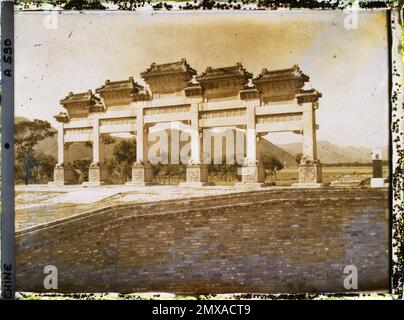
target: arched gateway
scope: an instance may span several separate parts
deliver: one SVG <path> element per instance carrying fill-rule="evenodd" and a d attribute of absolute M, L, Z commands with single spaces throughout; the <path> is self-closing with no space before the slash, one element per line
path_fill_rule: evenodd
<path fill-rule="evenodd" d="M 68 153 L 66 146 L 69 142 L 92 141 L 93 157 L 89 170 L 89 180 L 86 185 L 99 185 L 108 182 L 107 171 L 100 161 L 103 151 L 102 134 L 125 133 L 133 133 L 136 137 L 137 153 L 133 163 L 131 184 L 145 185 L 152 181 L 152 172 L 148 157 L 148 138 L 149 128 L 155 124 L 171 122 L 181 122 L 190 126 L 191 138 L 191 158 L 187 166 L 186 184 L 195 185 L 204 185 L 208 180 L 206 165 L 202 160 L 203 135 L 202 130 L 214 128 L 233 127 L 244 130 L 246 138 L 245 158 L 243 164 L 242 184 L 259 184 L 264 182 L 265 176 L 261 165 L 257 158 L 257 137 L 273 132 L 293 132 L 303 135 L 303 154 L 299 169 L 299 184 L 318 185 L 321 181 L 321 166 L 316 153 L 316 130 L 315 111 L 318 107 L 319 92 L 313 89 L 303 90 L 304 84 L 310 80 L 296 65 L 288 69 L 270 71 L 265 69 L 255 78 L 239 63 L 233 66 L 221 68 L 208 68 L 200 75 L 183 59 L 178 62 L 163 64 L 153 64 L 145 71 L 141 73 L 151 92 L 138 84 L 131 77 L 127 80 L 114 82 L 106 80 L 104 85 L 96 90 L 95 94 L 90 90 L 84 93 L 71 93 L 59 103 L 67 110 L 54 116 L 59 123 L 58 134 L 58 162 L 54 171 L 54 183 L 60 185 L 74 183 L 72 169 L 67 165 Z"/>

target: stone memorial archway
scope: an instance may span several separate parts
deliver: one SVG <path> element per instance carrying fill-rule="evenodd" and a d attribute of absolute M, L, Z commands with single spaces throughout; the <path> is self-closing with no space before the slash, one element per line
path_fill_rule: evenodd
<path fill-rule="evenodd" d="M 133 162 L 131 185 L 146 185 L 152 182 L 152 169 L 148 159 L 149 141 L 149 128 L 157 124 L 172 122 L 180 122 L 188 125 L 191 137 L 191 158 L 187 166 L 186 180 L 185 185 L 201 186 L 208 182 L 208 172 L 203 159 L 204 131 L 214 128 L 233 127 L 245 130 L 245 158 L 243 162 L 242 184 L 263 184 L 265 177 L 264 171 L 257 157 L 257 137 L 273 132 L 293 132 L 303 135 L 303 155 L 299 168 L 299 186 L 317 186 L 321 184 L 321 164 L 317 158 L 316 145 L 316 123 L 315 114 L 321 94 L 314 89 L 307 90 L 303 88 L 309 77 L 303 73 L 297 65 L 287 69 L 269 71 L 265 69 L 255 78 L 239 63 L 233 66 L 220 68 L 209 67 L 200 75 L 183 59 L 177 62 L 164 64 L 153 64 L 141 74 L 149 89 L 145 88 L 134 81 L 132 77 L 127 80 L 113 82 L 106 80 L 104 85 L 92 92 L 71 93 L 59 102 L 67 110 L 54 116 L 59 123 L 58 134 L 58 160 L 54 174 L 54 183 L 62 185 L 72 183 L 72 168 L 66 165 L 67 153 L 64 147 L 67 142 L 91 141 L 93 150 L 92 162 L 89 169 L 89 180 L 84 184 L 88 186 L 97 186 L 108 182 L 107 170 L 100 162 L 103 146 L 101 134 L 134 133 L 137 145 L 136 158 Z"/>

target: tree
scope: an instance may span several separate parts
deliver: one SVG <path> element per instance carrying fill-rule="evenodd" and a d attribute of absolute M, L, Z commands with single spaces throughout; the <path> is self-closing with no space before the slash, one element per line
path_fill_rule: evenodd
<path fill-rule="evenodd" d="M 131 168 L 133 163 L 136 158 L 136 142 L 133 140 L 130 141 L 126 140 L 122 140 L 115 146 L 113 154 L 115 159 L 118 163 L 120 170 L 116 170 L 117 179 L 126 181 L 130 178 L 131 172 Z"/>
<path fill-rule="evenodd" d="M 107 145 L 111 144 L 116 143 L 116 139 L 113 137 L 109 135 L 103 135 L 102 138 L 102 142 L 106 145 Z"/>
<path fill-rule="evenodd" d="M 78 159 L 80 160 L 75 160 L 72 162 L 72 166 L 77 176 L 75 177 L 79 179 L 77 180 L 80 182 L 88 181 L 89 172 L 89 168 L 91 161 L 92 160 L 84 159 Z"/>
<path fill-rule="evenodd" d="M 30 153 L 29 153 L 23 158 L 22 163 L 23 170 L 24 176 L 24 181 L 27 185 L 32 177 L 32 170 L 39 165 L 38 159 L 35 156 L 34 152 Z"/>
<path fill-rule="evenodd" d="M 278 171 L 283 169 L 284 168 L 284 164 L 277 158 L 273 156 L 267 155 L 266 155 L 262 157 L 262 161 L 263 165 L 266 170 L 274 171 Z"/>
<path fill-rule="evenodd" d="M 39 179 L 38 183 L 45 183 L 51 181 L 53 176 L 54 168 L 57 162 L 56 158 L 54 156 L 50 155 L 43 154 L 39 154 L 36 158 L 37 158 L 39 164 L 38 171 Z"/>
<path fill-rule="evenodd" d="M 115 158 L 118 162 L 126 162 L 132 164 L 136 158 L 136 145 L 135 141 L 131 141 L 123 140 L 116 145 L 114 149 L 113 154 Z"/>
<path fill-rule="evenodd" d="M 15 183 L 26 183 L 27 181 L 30 183 L 38 183 L 40 184 L 47 183 L 52 180 L 53 176 L 54 168 L 57 162 L 56 158 L 54 156 L 41 153 L 35 154 L 25 157 L 23 161 L 16 161 L 15 166 Z"/>
<path fill-rule="evenodd" d="M 297 164 L 299 165 L 301 160 L 303 156 L 303 154 L 301 153 L 299 153 L 295 155 L 295 159 Z"/>
<path fill-rule="evenodd" d="M 36 119 L 32 121 L 22 121 L 15 124 L 15 135 L 14 139 L 15 143 L 15 159 L 22 164 L 23 168 L 25 184 L 28 184 L 31 170 L 35 165 L 35 152 L 34 148 L 39 142 L 49 137 L 53 137 L 56 132 L 52 128 L 49 122 L 42 120 Z"/>
<path fill-rule="evenodd" d="M 268 155 L 264 155 L 262 158 L 262 161 L 264 169 L 270 171 L 270 172 L 273 177 L 275 181 L 277 178 L 276 172 L 283 169 L 284 168 L 284 164 L 277 158 L 273 156 Z"/>

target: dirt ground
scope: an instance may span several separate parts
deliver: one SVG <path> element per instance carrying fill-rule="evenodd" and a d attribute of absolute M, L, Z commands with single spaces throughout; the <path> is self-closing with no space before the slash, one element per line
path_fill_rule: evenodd
<path fill-rule="evenodd" d="M 164 200 L 190 198 L 190 197 L 216 195 L 244 191 L 239 188 L 232 187 L 233 183 L 225 182 L 218 182 L 213 186 L 194 188 L 186 188 L 175 185 L 161 185 L 142 187 L 133 187 L 129 188 L 122 185 L 112 185 L 86 189 L 80 186 L 50 187 L 46 185 L 31 185 L 27 186 L 17 185 L 15 201 L 16 215 L 16 229 L 18 230 L 60 219 L 73 215 L 115 204 L 126 203 L 137 203 Z M 372 167 L 323 167 L 323 182 L 328 183 L 344 176 L 349 176 L 361 180 L 372 177 Z M 277 172 L 276 187 L 286 187 L 298 181 L 298 168 L 288 168 Z M 383 176 L 388 177 L 388 168 L 384 167 Z M 106 195 L 97 198 L 101 192 Z"/>

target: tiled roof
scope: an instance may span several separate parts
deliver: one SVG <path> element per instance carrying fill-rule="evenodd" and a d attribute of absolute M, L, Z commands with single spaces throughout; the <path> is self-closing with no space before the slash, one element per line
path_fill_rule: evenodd
<path fill-rule="evenodd" d="M 130 93 L 135 93 L 144 88 L 138 84 L 134 82 L 133 77 L 129 77 L 129 79 L 127 80 L 115 81 L 106 80 L 104 85 L 101 87 L 96 89 L 96 92 L 100 94 L 117 91 L 124 90 L 128 90 L 132 92 Z"/>
<path fill-rule="evenodd" d="M 312 102 L 316 101 L 323 96 L 322 95 L 319 91 L 318 91 L 315 89 L 307 89 L 309 90 L 300 89 L 298 93 L 297 93 L 295 97 L 297 98 L 299 102 Z"/>
<path fill-rule="evenodd" d="M 263 69 L 261 73 L 252 81 L 256 83 L 267 81 L 293 80 L 301 80 L 305 82 L 309 81 L 309 77 L 301 71 L 298 65 L 295 65 L 291 68 L 286 69 L 272 70 L 270 71 L 266 69 Z"/>
<path fill-rule="evenodd" d="M 150 67 L 145 71 L 140 74 L 142 78 L 145 78 L 167 74 L 189 73 L 190 75 L 194 75 L 198 72 L 192 68 L 190 66 L 187 62 L 186 59 L 181 59 L 180 61 L 171 63 L 161 64 L 152 63 Z"/>
<path fill-rule="evenodd" d="M 308 94 L 319 95 L 317 96 L 322 97 L 322 94 L 318 91 L 316 89 L 312 88 L 313 89 L 300 89 L 298 93 L 298 95 L 305 95 L 303 94 L 310 95 Z"/>
<path fill-rule="evenodd" d="M 196 77 L 197 80 L 201 82 L 206 81 L 219 79 L 226 78 L 238 77 L 242 77 L 247 80 L 252 77 L 252 74 L 247 71 L 243 67 L 241 63 L 237 63 L 236 65 L 227 67 L 217 68 L 208 67 L 200 76 Z"/>
<path fill-rule="evenodd" d="M 91 90 L 86 91 L 88 92 L 79 93 L 75 93 L 71 92 L 63 99 L 59 101 L 62 105 L 66 104 L 75 103 L 88 102 L 88 104 L 93 104 L 97 103 L 100 99 L 94 95 L 93 94 Z"/>

